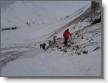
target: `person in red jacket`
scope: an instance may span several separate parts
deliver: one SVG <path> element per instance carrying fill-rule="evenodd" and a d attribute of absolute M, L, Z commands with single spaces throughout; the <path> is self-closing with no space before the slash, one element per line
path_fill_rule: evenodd
<path fill-rule="evenodd" d="M 70 34 L 69 29 L 68 29 L 64 31 L 63 35 L 64 39 L 64 43 L 66 47 L 68 44 L 67 45 L 68 41 L 68 40 L 71 35 L 71 32 Z"/>

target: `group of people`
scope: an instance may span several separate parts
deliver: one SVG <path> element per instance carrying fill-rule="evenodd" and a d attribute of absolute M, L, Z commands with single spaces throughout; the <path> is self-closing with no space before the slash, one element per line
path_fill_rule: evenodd
<path fill-rule="evenodd" d="M 63 34 L 64 40 L 64 45 L 67 46 L 68 46 L 68 41 L 70 36 L 72 35 L 69 31 L 69 29 L 65 30 Z M 44 43 L 42 44 L 40 44 L 40 48 L 45 49 L 46 48 L 46 44 Z M 54 36 L 53 41 L 53 43 L 56 43 L 56 36 Z M 51 45 L 51 41 L 49 41 L 49 47 Z"/>

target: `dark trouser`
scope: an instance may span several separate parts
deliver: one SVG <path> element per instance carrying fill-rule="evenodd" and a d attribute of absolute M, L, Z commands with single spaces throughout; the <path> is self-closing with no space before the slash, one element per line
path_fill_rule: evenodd
<path fill-rule="evenodd" d="M 42 46 L 42 44 L 40 44 L 40 49 Z"/>
<path fill-rule="evenodd" d="M 65 38 L 64 45 L 67 46 L 69 44 L 67 44 L 68 42 L 68 38 Z"/>
<path fill-rule="evenodd" d="M 42 48 L 45 49 L 45 45 L 44 43 Z"/>
<path fill-rule="evenodd" d="M 44 43 L 42 44 L 40 44 L 40 48 L 45 49 L 46 44 Z"/>

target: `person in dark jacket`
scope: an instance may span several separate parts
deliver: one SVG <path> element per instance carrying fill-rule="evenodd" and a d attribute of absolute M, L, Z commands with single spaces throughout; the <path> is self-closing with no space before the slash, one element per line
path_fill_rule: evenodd
<path fill-rule="evenodd" d="M 44 43 L 40 44 L 40 48 L 41 48 L 45 50 L 46 46 L 46 45 L 47 44 Z"/>
<path fill-rule="evenodd" d="M 64 45 L 67 46 L 68 44 L 68 40 L 70 35 L 71 37 L 71 32 L 70 34 L 69 29 L 68 29 L 66 30 L 65 30 L 63 34 L 64 40 Z"/>

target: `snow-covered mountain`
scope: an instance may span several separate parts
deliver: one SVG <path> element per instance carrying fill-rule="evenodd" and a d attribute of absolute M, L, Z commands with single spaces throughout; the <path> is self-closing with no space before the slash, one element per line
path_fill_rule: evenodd
<path fill-rule="evenodd" d="M 9 7 L 6 11 L 7 12 L 3 12 L 2 17 L 3 21 L 2 22 L 3 25 L 2 28 L 7 27 L 13 26 L 13 24 L 17 26 L 21 28 L 19 28 L 15 30 L 11 30 L 1 31 L 1 42 L 2 50 L 1 48 L 2 57 L 0 61 L 0 67 L 2 67 L 1 74 L 1 75 L 6 76 L 96 76 L 100 77 L 102 73 L 101 66 L 102 59 L 100 58 L 102 57 L 101 52 L 101 28 L 102 28 L 100 19 L 99 19 L 101 15 L 101 10 L 100 9 L 94 10 L 96 11 L 94 14 L 90 7 L 92 6 L 88 5 L 81 8 L 72 14 L 66 16 L 61 19 L 55 18 L 53 20 L 52 16 L 46 16 L 49 12 L 43 8 L 30 6 L 26 5 L 29 3 L 18 2 Z M 72 34 L 72 35 L 69 40 L 69 47 L 65 47 L 63 41 L 64 43 L 63 37 L 63 33 L 65 29 L 69 29 Z M 55 36 L 57 36 L 56 44 L 49 46 L 48 45 L 49 40 L 54 41 L 51 39 Z M 46 43 L 47 45 L 47 49 L 45 50 L 39 48 L 41 47 L 39 47 L 41 43 Z M 9 23 L 5 27 L 3 23 Z M 6 16 L 9 16 L 5 20 L 5 14 L 7 14 Z M 27 21 L 30 22 L 30 25 L 26 24 Z M 13 10 L 14 14 L 9 11 Z M 19 4 L 23 4 L 20 7 Z M 93 13 L 93 14 L 91 17 L 91 13 Z M 90 20 L 92 18 L 96 18 L 94 19 Z M 22 11 L 22 10 L 26 10 L 27 11 Z M 7 22 L 8 20 L 9 18 L 9 22 Z M 36 11 L 31 11 L 34 10 Z M 49 14 L 52 15 L 54 14 Z"/>
<path fill-rule="evenodd" d="M 1 23 L 1 27 L 4 28 L 15 26 L 21 26 L 27 23 L 28 21 L 32 26 L 33 24 L 38 27 L 42 25 L 42 26 L 46 26 L 44 25 L 47 24 L 57 20 L 57 18 L 51 18 L 54 16 L 50 16 L 54 14 L 51 14 L 47 15 L 48 13 L 52 13 L 43 7 L 45 6 L 36 6 L 22 1 L 18 1 L 16 2 L 8 7 L 9 8 L 5 8 L 3 9 L 2 7 L 1 20 L 2 18 Z"/>
<path fill-rule="evenodd" d="M 19 2 L 17 2 L 13 4 L 9 7 L 3 12 L 2 11 L 1 17 L 2 21 L 1 19 L 1 27 L 3 28 L 7 28 L 17 26 L 18 28 L 18 29 L 13 31 L 9 30 L 11 31 L 6 31 L 2 32 L 2 36 L 1 38 L 2 42 L 1 40 L 2 47 L 8 46 L 11 45 L 18 43 L 23 43 L 27 42 L 26 43 L 31 41 L 31 42 L 35 41 L 35 42 L 39 41 L 43 41 L 44 40 L 54 33 L 58 31 L 58 29 L 60 29 L 75 18 L 77 17 L 85 11 L 89 6 L 90 5 L 85 6 L 81 8 L 81 11 L 78 15 L 78 12 L 75 12 L 75 14 L 70 16 L 70 18 L 63 20 L 59 20 L 58 16 L 57 19 L 52 12 L 48 11 L 48 9 L 43 6 L 38 6 L 38 5 L 36 6 L 31 4 L 31 6 L 29 3 L 23 2 L 17 1 Z M 17 36 L 17 41 L 16 39 Z M 75 15 L 76 13 L 76 17 Z M 5 41 L 5 45 L 4 43 Z"/>

